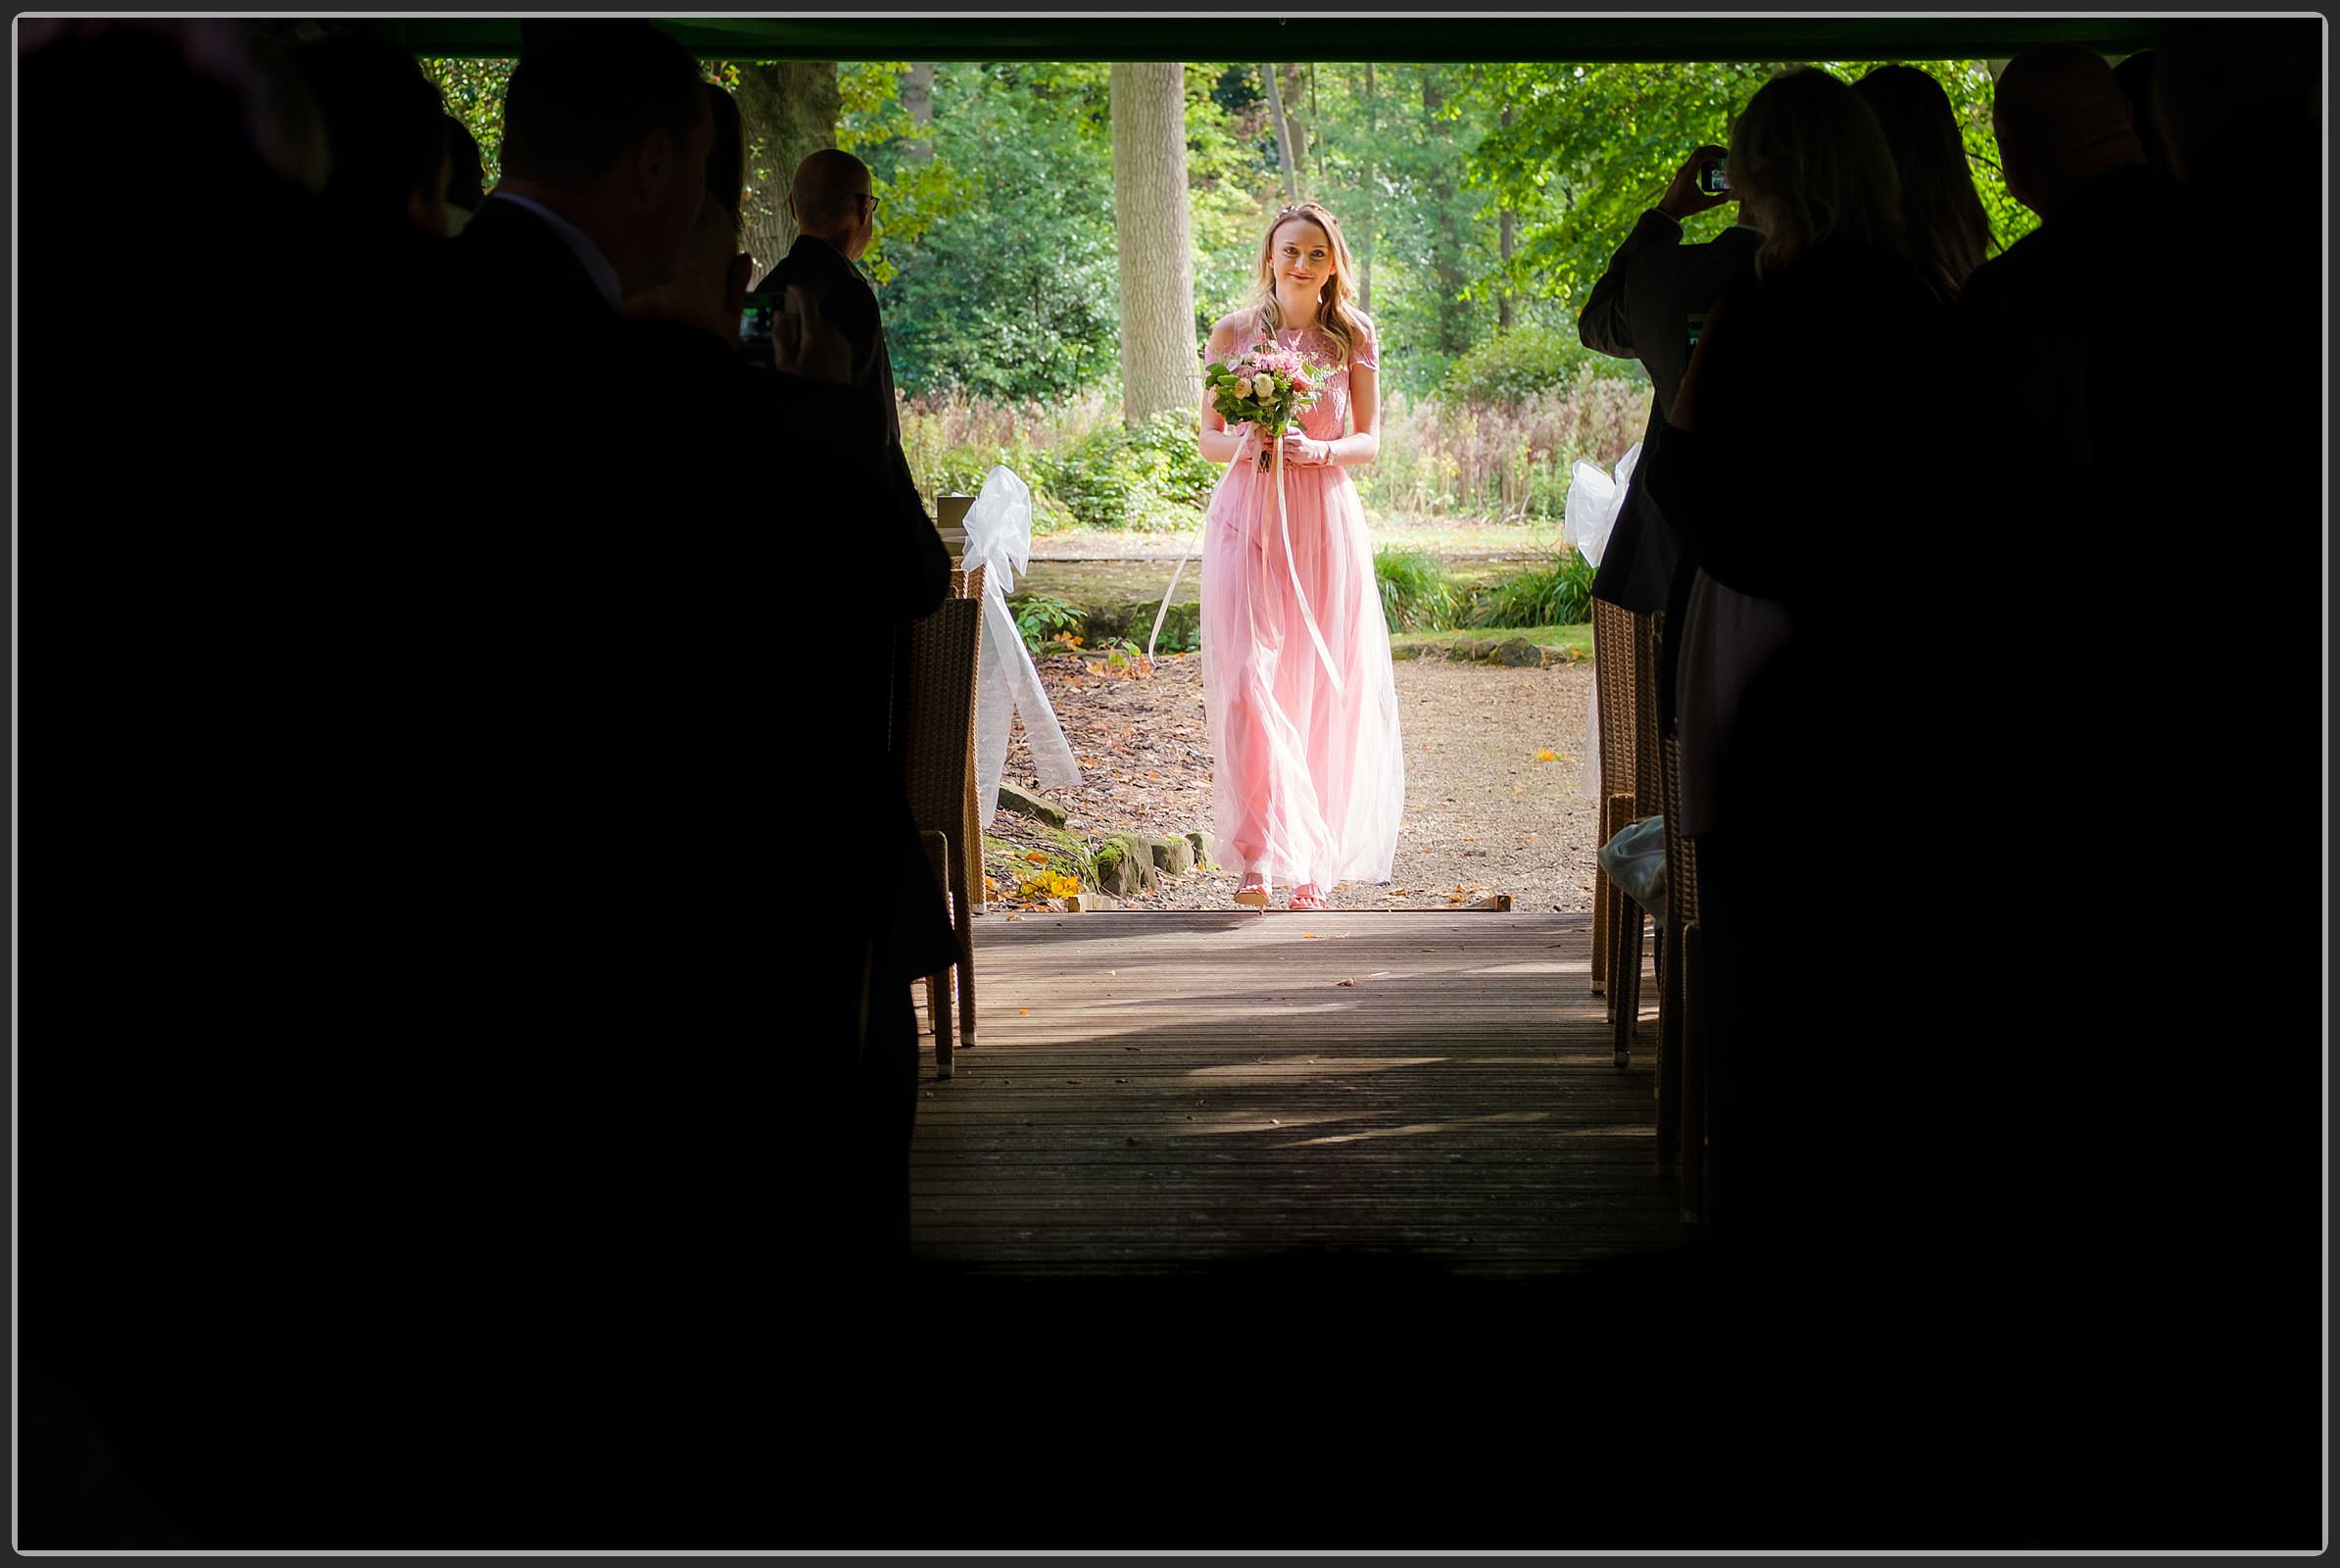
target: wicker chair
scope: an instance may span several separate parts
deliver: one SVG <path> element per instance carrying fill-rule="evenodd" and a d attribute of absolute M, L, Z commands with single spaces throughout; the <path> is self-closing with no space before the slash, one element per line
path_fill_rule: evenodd
<path fill-rule="evenodd" d="M 1633 751 L 1633 614 L 1597 598 L 1592 605 L 1599 757 L 1598 831 L 1603 845 L 1632 820 L 1636 774 Z M 1625 922 L 1624 896 L 1595 862 L 1591 970 L 1591 990 L 1610 996 L 1609 1019 L 1616 1017 L 1613 980 L 1616 934 Z"/>
<path fill-rule="evenodd" d="M 1609 831 L 1613 834 L 1639 816 L 1663 809 L 1664 792 L 1659 741 L 1658 685 L 1658 643 L 1663 631 L 1663 615 L 1630 615 L 1631 709 L 1620 720 L 1630 727 L 1631 793 L 1615 798 L 1625 801 L 1625 812 Z M 1629 1066 L 1639 1015 L 1645 910 L 1619 890 L 1611 925 L 1608 995 L 1614 1030 L 1614 1059 L 1618 1066 Z M 1658 966 L 1663 973 L 1662 950 Z"/>
<path fill-rule="evenodd" d="M 1660 953 L 1661 1008 L 1657 1146 L 1661 1171 L 1680 1172 L 1683 1222 L 1695 1225 L 1704 1206 L 1705 1160 L 1707 1007 L 1696 841 L 1680 831 L 1682 792 L 1680 742 L 1670 733 L 1662 738 L 1660 751 L 1664 807 L 1667 878 L 1666 942 Z"/>
<path fill-rule="evenodd" d="M 974 732 L 970 727 L 965 812 L 961 843 L 965 858 L 971 906 L 976 914 L 989 910 L 982 860 L 982 833 L 978 784 L 974 763 Z M 952 570 L 950 577 L 951 598 L 975 601 L 980 606 L 984 596 L 987 567 L 980 564 L 968 570 Z"/>
<path fill-rule="evenodd" d="M 932 614 L 906 626 L 902 657 L 897 661 L 896 742 L 911 814 L 932 855 L 939 838 L 944 861 L 937 878 L 946 891 L 957 951 L 956 968 L 958 1043 L 971 1049 L 977 1042 L 972 917 L 975 890 L 980 888 L 980 839 L 970 833 L 976 670 L 980 644 L 982 605 L 973 598 L 951 598 Z M 930 1011 L 935 1021 L 938 1076 L 951 1075 L 951 1018 L 947 990 L 952 976 L 948 970 L 928 978 Z"/>

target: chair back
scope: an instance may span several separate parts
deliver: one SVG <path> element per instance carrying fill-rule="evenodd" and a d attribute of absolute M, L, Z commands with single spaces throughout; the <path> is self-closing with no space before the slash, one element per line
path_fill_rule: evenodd
<path fill-rule="evenodd" d="M 1598 727 L 1600 788 L 1603 801 L 1614 795 L 1633 792 L 1636 784 L 1634 677 L 1635 673 L 1634 629 L 1638 617 L 1617 606 L 1595 598 L 1592 609 Z"/>
<path fill-rule="evenodd" d="M 1633 768 L 1626 776 L 1635 796 L 1637 813 L 1644 816 L 1664 810 L 1665 790 L 1660 743 L 1658 675 L 1659 642 L 1664 633 L 1664 616 L 1658 613 L 1633 615 L 1632 651 Z"/>
<path fill-rule="evenodd" d="M 907 624 L 904 655 L 898 664 L 897 746 L 910 809 L 918 830 L 943 832 L 955 841 L 963 837 L 972 765 L 982 605 L 978 599 L 951 598 L 929 615 Z"/>

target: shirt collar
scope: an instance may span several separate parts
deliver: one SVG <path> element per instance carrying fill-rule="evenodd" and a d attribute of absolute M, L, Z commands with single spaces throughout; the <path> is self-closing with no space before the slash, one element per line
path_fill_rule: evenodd
<path fill-rule="evenodd" d="M 545 221 L 567 245 L 591 277 L 599 291 L 613 310 L 619 307 L 621 300 L 620 282 L 616 270 L 588 236 L 556 211 L 536 200 L 511 192 L 498 192 L 490 199 L 510 202 L 530 212 Z"/>

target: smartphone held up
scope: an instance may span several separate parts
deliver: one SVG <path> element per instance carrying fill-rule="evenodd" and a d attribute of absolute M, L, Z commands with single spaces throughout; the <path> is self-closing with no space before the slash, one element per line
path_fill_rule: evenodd
<path fill-rule="evenodd" d="M 1700 191 L 1709 195 L 1727 195 L 1731 189 L 1727 173 L 1726 159 L 1708 159 L 1700 164 L 1697 176 L 1697 183 Z"/>

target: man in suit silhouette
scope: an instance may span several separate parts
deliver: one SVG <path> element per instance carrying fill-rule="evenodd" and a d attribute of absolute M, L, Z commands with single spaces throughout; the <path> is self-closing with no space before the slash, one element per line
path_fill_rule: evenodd
<path fill-rule="evenodd" d="M 2142 241 L 2155 210 L 2155 183 L 2124 94 L 2106 60 L 2082 46 L 2057 44 L 2026 49 L 2001 72 L 1993 106 L 1993 122 L 2009 192 L 2041 219 L 2041 226 L 1975 270 L 1960 304 L 1989 365 L 1993 392 L 2014 420 L 2024 448 L 2080 479 L 2096 473 L 2101 434 L 2089 364 L 2105 331 L 2125 330 L 2150 255 Z"/>
<path fill-rule="evenodd" d="M 1584 346 L 1607 356 L 1640 361 L 1656 387 L 1636 469 L 1604 551 L 1592 589 L 1594 596 L 1642 615 L 1667 611 L 1682 550 L 1642 481 L 1663 435 L 1667 413 L 1688 365 L 1691 347 L 1688 323 L 1750 272 L 1762 235 L 1741 221 L 1708 242 L 1682 244 L 1683 220 L 1735 199 L 1698 188 L 1699 166 L 1727 155 L 1719 146 L 1697 148 L 1678 172 L 1658 204 L 1636 222 L 1590 292 L 1579 324 Z"/>
<path fill-rule="evenodd" d="M 799 288 L 852 347 L 851 382 L 877 403 L 888 454 L 886 466 L 889 485 L 923 513 L 923 503 L 902 453 L 895 385 L 876 294 L 854 266 L 873 239 L 876 204 L 870 171 L 860 160 L 834 148 L 813 152 L 798 166 L 792 185 L 788 208 L 801 232 L 790 251 L 757 285 L 757 294 L 781 294 Z"/>

